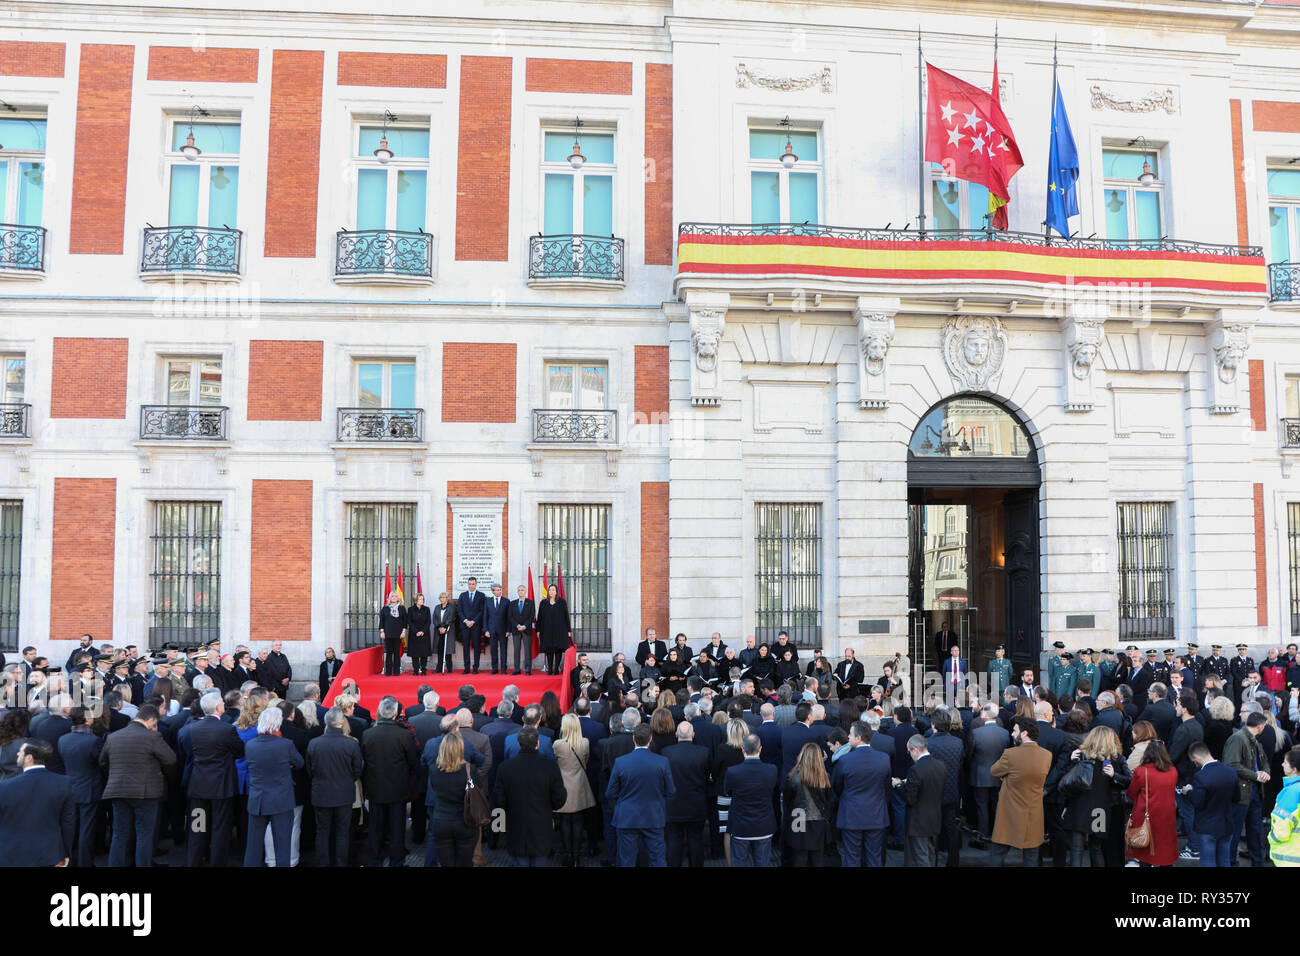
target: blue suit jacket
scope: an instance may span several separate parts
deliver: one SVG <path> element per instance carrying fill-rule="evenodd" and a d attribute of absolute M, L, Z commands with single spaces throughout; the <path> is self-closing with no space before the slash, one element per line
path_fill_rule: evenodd
<path fill-rule="evenodd" d="M 761 742 L 761 762 L 772 765 L 779 769 L 782 765 L 782 728 L 774 721 L 761 723 L 756 732 Z"/>
<path fill-rule="evenodd" d="M 499 606 L 494 614 L 492 606 L 494 601 L 494 596 L 488 595 L 484 599 L 484 628 L 490 635 L 505 636 L 508 628 L 507 617 L 511 602 L 503 595 L 499 602 Z"/>
<path fill-rule="evenodd" d="M 809 727 L 797 721 L 782 730 L 780 746 L 782 757 L 780 779 L 785 781 L 793 768 L 804 745 L 811 742 L 823 747 L 826 735 L 816 723 Z"/>
<path fill-rule="evenodd" d="M 505 737 L 503 751 L 505 759 L 509 759 L 517 755 L 521 752 L 518 742 L 518 730 Z M 538 753 L 550 759 L 555 759 L 552 740 L 547 735 L 540 735 L 539 740 Z"/>
<path fill-rule="evenodd" d="M 190 797 L 201 799 L 220 799 L 238 796 L 239 785 L 236 761 L 244 756 L 246 745 L 235 728 L 216 717 L 206 717 L 189 723 L 179 731 L 178 739 L 184 764 L 181 783 Z"/>
<path fill-rule="evenodd" d="M 1194 810 L 1192 832 L 1221 837 L 1231 836 L 1233 829 L 1231 819 L 1238 792 L 1238 778 L 1235 770 L 1219 760 L 1202 767 L 1191 779 L 1193 790 L 1187 795 Z"/>
<path fill-rule="evenodd" d="M 867 746 L 855 748 L 835 762 L 832 777 L 832 789 L 837 803 L 836 826 L 842 830 L 874 830 L 887 828 L 889 824 L 888 804 L 891 787 L 891 769 L 889 757 Z"/>
<path fill-rule="evenodd" d="M 605 796 L 614 805 L 612 824 L 615 829 L 663 829 L 666 824 L 667 802 L 676 792 L 669 762 L 666 758 L 653 753 L 647 748 L 636 748 L 630 753 L 616 759 Z"/>
<path fill-rule="evenodd" d="M 477 590 L 472 593 L 466 590 L 457 598 L 456 607 L 456 617 L 460 638 L 464 640 L 471 635 L 477 638 L 485 628 L 486 614 L 486 601 L 482 592 Z M 474 628 L 466 628 L 463 622 L 468 620 L 477 622 Z"/>
<path fill-rule="evenodd" d="M 249 814 L 270 815 L 294 810 L 295 805 L 295 793 L 292 770 L 304 768 L 304 759 L 291 739 L 260 733 L 245 743 L 248 779 L 248 810 Z"/>
<path fill-rule="evenodd" d="M 66 776 L 54 773 L 47 768 L 30 770 L 0 784 L 0 867 L 48 867 L 70 857 L 74 841 L 75 805 L 72 794 L 73 784 Z"/>
<path fill-rule="evenodd" d="M 70 732 L 59 738 L 58 749 L 64 763 L 66 776 L 72 785 L 72 797 L 75 803 L 81 804 L 92 803 L 101 800 L 104 782 L 103 770 L 99 765 L 99 758 L 103 745 L 103 738 L 92 733 Z"/>

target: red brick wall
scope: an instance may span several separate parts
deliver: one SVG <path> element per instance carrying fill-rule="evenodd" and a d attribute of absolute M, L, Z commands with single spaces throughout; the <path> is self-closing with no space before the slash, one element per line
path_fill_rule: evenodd
<path fill-rule="evenodd" d="M 446 56 L 429 54 L 408 54 L 353 52 L 344 51 L 339 54 L 337 73 L 337 85 L 431 89 L 443 89 L 446 85 Z"/>
<path fill-rule="evenodd" d="M 1300 132 L 1300 102 L 1256 101 L 1252 103 L 1253 126 L 1256 131 L 1293 133 Z"/>
<path fill-rule="evenodd" d="M 83 633 L 92 633 L 97 643 L 110 642 L 113 636 L 115 519 L 117 511 L 115 478 L 55 478 L 54 487 L 52 546 L 50 578 L 57 585 L 50 591 L 49 639 L 62 640 L 77 638 Z"/>
<path fill-rule="evenodd" d="M 509 589 L 508 574 L 508 498 L 509 482 L 491 481 L 447 481 L 447 499 L 460 498 L 483 499 L 506 499 L 502 513 L 502 576 L 503 596 L 507 598 L 518 597 Z M 449 502 L 446 510 L 447 528 L 446 575 L 447 581 L 446 588 L 453 603 L 458 596 L 451 592 L 454 586 L 453 571 L 453 554 L 454 532 L 452 509 Z M 478 588 L 490 596 L 490 585 L 494 582 L 478 581 Z M 426 603 L 436 603 L 436 595 L 426 595 Z"/>
<path fill-rule="evenodd" d="M 632 64 L 628 62 L 597 61 L 529 58 L 526 65 L 526 90 L 534 92 L 546 92 L 630 95 L 632 91 Z"/>
<path fill-rule="evenodd" d="M 250 544 L 250 639 L 254 641 L 293 640 L 310 640 L 313 509 L 313 485 L 311 480 L 281 480 L 253 479 Z M 267 611 L 283 604 L 287 586 L 293 590 L 293 604 L 303 610 L 308 626 L 303 628 L 301 619 L 293 626 L 288 626 Z"/>
<path fill-rule="evenodd" d="M 82 44 L 81 49 L 72 186 L 72 206 L 69 233 L 69 250 L 71 254 L 120 255 L 123 251 L 131 99 L 135 48 L 127 45 Z"/>
<path fill-rule="evenodd" d="M 516 345 L 512 343 L 466 343 L 446 342 L 443 347 L 442 386 L 442 422 L 488 422 L 511 423 L 516 422 Z"/>
<path fill-rule="evenodd" d="M 320 421 L 322 405 L 323 341 L 296 341 L 254 340 L 249 342 L 248 421 Z"/>
<path fill-rule="evenodd" d="M 1267 567 L 1264 498 L 1264 486 L 1260 483 L 1254 483 L 1253 489 L 1254 529 L 1256 574 L 1257 610 L 1257 625 L 1266 626 L 1268 622 Z"/>
<path fill-rule="evenodd" d="M 56 337 L 53 341 L 50 417 L 55 418 L 119 419 L 125 418 L 128 360 L 128 340 L 124 338 L 66 338 Z"/>
<path fill-rule="evenodd" d="M 673 219 L 672 158 L 673 140 L 672 111 L 673 102 L 672 67 L 668 64 L 645 64 L 645 153 L 646 175 L 644 202 L 645 230 L 645 265 L 672 265 Z"/>
<path fill-rule="evenodd" d="M 1264 370 L 1264 362 L 1260 360 L 1249 360 L 1248 366 L 1249 374 L 1248 378 L 1250 395 L 1250 414 L 1254 431 L 1265 431 L 1267 427 Z"/>
<path fill-rule="evenodd" d="M 1244 153 L 1241 100 L 1233 98 L 1230 102 L 1231 137 L 1233 161 L 1233 181 L 1238 244 L 1248 244 L 1248 229 L 1246 189 L 1244 179 Z"/>
<path fill-rule="evenodd" d="M 264 254 L 268 257 L 313 258 L 316 253 L 316 235 L 324 52 L 277 50 L 273 54 L 270 111 Z"/>
<path fill-rule="evenodd" d="M 259 53 L 258 49 L 234 48 L 213 48 L 194 50 L 188 47 L 150 46 L 149 51 L 148 80 L 191 82 L 255 83 L 258 79 Z"/>
<path fill-rule="evenodd" d="M 641 482 L 641 526 L 640 531 L 641 553 L 641 632 L 645 627 L 654 626 L 660 639 L 671 644 L 669 609 L 669 499 L 667 482 Z"/>
<path fill-rule="evenodd" d="M 0 76 L 64 77 L 65 73 L 65 44 L 27 41 L 0 41 Z"/>
<path fill-rule="evenodd" d="M 634 410 L 638 422 L 651 424 L 666 421 L 669 407 L 668 364 L 668 346 L 645 346 L 637 345 L 635 349 Z"/>
<path fill-rule="evenodd" d="M 511 124 L 512 62 L 510 57 L 463 57 L 461 62 L 456 225 L 456 260 L 505 261 L 509 259 L 509 196 Z"/>

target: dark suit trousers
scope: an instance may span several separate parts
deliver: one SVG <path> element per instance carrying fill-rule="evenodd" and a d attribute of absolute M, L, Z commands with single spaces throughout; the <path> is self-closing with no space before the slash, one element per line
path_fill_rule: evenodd
<path fill-rule="evenodd" d="M 476 624 L 474 627 L 461 631 L 460 638 L 462 653 L 463 670 L 471 670 L 470 660 L 472 652 L 472 669 L 477 670 L 479 666 L 481 651 L 479 643 L 479 628 Z"/>
<path fill-rule="evenodd" d="M 936 837 L 923 837 L 907 836 L 906 841 L 906 847 L 911 860 L 911 865 L 918 867 L 936 867 L 937 860 Z"/>
<path fill-rule="evenodd" d="M 331 807 L 318 807 L 314 807 L 317 830 L 317 855 L 318 865 L 324 867 L 344 867 L 348 865 L 350 837 L 351 806 Z"/>
<path fill-rule="evenodd" d="M 244 868 L 259 868 L 263 866 L 265 857 L 265 836 L 268 825 L 271 830 L 277 870 L 289 869 L 291 859 L 291 846 L 294 817 L 294 810 L 290 810 L 270 815 L 248 813 L 248 837 L 243 864 Z"/>
<path fill-rule="evenodd" d="M 109 865 L 113 867 L 123 867 L 128 865 L 128 856 L 133 850 L 134 867 L 150 867 L 152 863 L 152 853 L 154 842 L 154 833 L 159 811 L 160 799 L 115 799 L 111 801 L 113 807 L 112 834 L 109 855 Z"/>
<path fill-rule="evenodd" d="M 510 640 L 513 646 L 514 670 L 525 670 L 530 673 L 532 664 L 531 645 L 531 633 L 527 629 L 523 632 L 513 631 Z"/>
<path fill-rule="evenodd" d="M 988 839 L 991 834 L 991 824 L 995 817 L 996 796 L 999 788 L 991 787 L 974 787 L 972 791 L 977 817 L 977 830 L 983 839 Z"/>
<path fill-rule="evenodd" d="M 993 842 L 990 849 L 990 866 L 997 867 L 1003 867 L 1007 855 L 1011 848 L 1007 845 Z M 1027 867 L 1035 867 L 1039 866 L 1038 847 L 1021 850 L 1021 865 Z"/>
<path fill-rule="evenodd" d="M 953 867 L 959 866 L 962 836 L 961 831 L 958 805 L 954 803 L 941 805 L 942 836 L 946 849 L 946 866 Z"/>
<path fill-rule="evenodd" d="M 1069 836 L 1061 821 L 1062 805 L 1058 802 L 1045 802 L 1044 813 L 1048 839 L 1048 844 L 1052 857 L 1052 864 L 1054 868 L 1062 868 L 1068 866 L 1069 844 Z"/>
<path fill-rule="evenodd" d="M 235 798 L 218 799 L 190 798 L 189 803 L 188 832 L 186 845 L 187 867 L 197 867 L 202 865 L 210 850 L 210 865 L 216 867 L 226 867 L 228 863 L 230 841 L 235 805 Z"/>
<path fill-rule="evenodd" d="M 390 803 L 369 803 L 370 814 L 368 844 L 369 850 L 368 865 L 379 865 L 384 836 L 388 837 L 388 857 L 390 866 L 398 866 L 404 863 L 406 853 L 404 840 L 406 817 L 406 801 Z"/>
<path fill-rule="evenodd" d="M 885 830 L 840 830 L 840 844 L 841 866 L 846 867 L 881 867 L 884 863 L 884 845 Z"/>
<path fill-rule="evenodd" d="M 75 864 L 79 867 L 94 867 L 94 856 L 99 826 L 100 801 L 76 804 L 77 847 Z"/>
<path fill-rule="evenodd" d="M 411 827 L 411 834 L 412 842 L 418 844 L 424 843 L 426 838 L 428 821 L 425 802 L 425 788 L 421 787 L 419 793 L 412 798 L 410 809 Z"/>
<path fill-rule="evenodd" d="M 704 820 L 687 822 L 668 822 L 666 836 L 667 846 L 667 865 L 671 867 L 681 867 L 684 855 L 688 865 L 693 868 L 701 866 L 702 862 Z"/>
<path fill-rule="evenodd" d="M 664 828 L 621 828 L 617 831 L 618 847 L 618 866 L 623 867 L 636 867 L 639 848 L 644 847 L 650 867 L 667 867 L 665 833 Z"/>
<path fill-rule="evenodd" d="M 508 669 L 508 636 L 503 630 L 501 633 L 491 632 L 489 639 L 489 644 L 491 663 L 491 670 L 496 671 L 504 671 Z"/>
<path fill-rule="evenodd" d="M 383 674 L 387 676 L 400 676 L 400 664 L 401 660 L 400 639 L 385 639 L 383 640 L 384 652 Z"/>

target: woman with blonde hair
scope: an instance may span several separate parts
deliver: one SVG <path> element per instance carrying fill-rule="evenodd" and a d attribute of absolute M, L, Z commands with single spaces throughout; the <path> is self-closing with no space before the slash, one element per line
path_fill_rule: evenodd
<path fill-rule="evenodd" d="M 793 853 L 793 865 L 819 867 L 824 864 L 824 851 L 830 840 L 832 789 L 821 749 L 817 744 L 809 742 L 800 750 L 794 766 L 783 785 L 784 805 L 787 810 L 784 826 L 785 840 Z"/>
<path fill-rule="evenodd" d="M 458 729 L 453 729 L 439 738 L 436 761 L 430 768 L 426 805 L 431 795 L 434 799 L 434 811 L 431 817 L 432 832 L 429 838 L 435 842 L 439 866 L 470 868 L 479 831 L 465 823 L 464 816 L 465 791 L 470 778 L 464 742 Z"/>
<path fill-rule="evenodd" d="M 716 748 L 713 776 L 715 783 L 714 792 L 721 794 L 728 769 L 743 762 L 744 758 L 742 747 L 745 737 L 750 734 L 749 724 L 739 718 L 727 719 L 724 726 L 724 742 Z M 724 858 L 730 866 L 730 832 L 722 834 Z M 719 801 L 719 813 L 723 809 Z"/>
<path fill-rule="evenodd" d="M 587 771 L 590 763 L 590 742 L 583 736 L 580 719 L 573 713 L 565 713 L 562 718 L 559 737 L 554 741 L 553 749 L 566 791 L 566 802 L 556 813 L 566 865 L 570 867 L 579 867 L 584 812 L 596 804 Z"/>
<path fill-rule="evenodd" d="M 1109 727 L 1099 726 L 1089 732 L 1079 747 L 1071 753 L 1071 764 L 1060 780 L 1059 789 L 1066 801 L 1062 814 L 1063 827 L 1070 835 L 1069 863 L 1070 867 L 1082 867 L 1086 858 L 1094 868 L 1106 866 L 1107 849 L 1116 850 L 1112 839 L 1119 833 L 1121 842 L 1123 824 L 1114 811 L 1133 776 L 1123 758 L 1119 737 Z M 1122 865 L 1121 850 L 1113 865 Z"/>

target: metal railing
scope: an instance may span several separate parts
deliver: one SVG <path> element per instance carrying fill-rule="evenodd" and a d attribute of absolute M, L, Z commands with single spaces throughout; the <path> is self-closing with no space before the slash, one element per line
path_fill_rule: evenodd
<path fill-rule="evenodd" d="M 1269 299 L 1275 302 L 1285 302 L 1300 301 L 1300 262 L 1279 262 L 1268 265 L 1268 275 Z"/>
<path fill-rule="evenodd" d="M 226 441 L 227 406 L 153 405 L 141 406 L 139 438 L 143 440 L 195 440 Z"/>
<path fill-rule="evenodd" d="M 146 226 L 143 233 L 140 272 L 146 274 L 194 273 L 239 276 L 242 258 L 242 231 L 227 227 L 181 226 L 156 227 Z"/>
<path fill-rule="evenodd" d="M 1296 418 L 1281 418 L 1282 442 L 1282 447 L 1287 448 L 1300 448 L 1300 419 Z"/>
<path fill-rule="evenodd" d="M 1034 233 L 984 229 L 932 230 L 924 231 L 883 228 L 846 227 L 804 223 L 734 224 L 685 222 L 679 226 L 679 239 L 685 235 L 728 236 L 774 236 L 817 237 L 871 241 L 934 242 L 996 242 L 1019 245 L 1087 250 L 1121 251 L 1174 252 L 1230 256 L 1263 257 L 1262 246 L 1218 244 L 1163 238 L 1153 240 L 1135 239 L 1118 240 L 1091 237 L 1066 239 Z"/>
<path fill-rule="evenodd" d="M 613 442 L 617 440 L 617 410 L 589 410 L 533 409 L 533 441 L 539 443 L 588 443 Z"/>
<path fill-rule="evenodd" d="M 0 223 L 0 269 L 6 269 L 39 272 L 44 271 L 46 231 L 43 227 Z"/>
<path fill-rule="evenodd" d="M 417 278 L 432 278 L 433 259 L 432 250 L 432 235 L 423 231 L 411 232 L 391 230 L 368 230 L 352 231 L 342 230 L 336 234 L 335 277 L 386 276 Z"/>
<path fill-rule="evenodd" d="M 2 403 L 0 407 L 0 437 L 9 438 L 30 438 L 30 403 Z"/>
<path fill-rule="evenodd" d="M 347 442 L 423 442 L 424 412 L 422 408 L 356 408 L 337 408 L 337 440 Z"/>
<path fill-rule="evenodd" d="M 569 235 L 538 235 L 530 237 L 529 258 L 529 279 L 572 278 L 621 282 L 624 278 L 624 240 L 620 238 L 573 234 Z"/>

